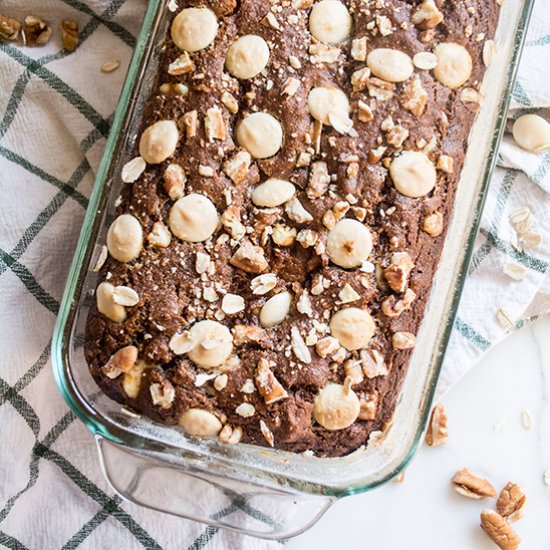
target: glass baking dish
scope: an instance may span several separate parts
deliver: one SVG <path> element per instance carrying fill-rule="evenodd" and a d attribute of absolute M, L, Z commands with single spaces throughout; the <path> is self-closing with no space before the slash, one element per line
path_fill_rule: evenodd
<path fill-rule="evenodd" d="M 178 428 L 162 426 L 126 410 L 99 391 L 89 372 L 83 353 L 84 327 L 97 279 L 93 267 L 100 253 L 122 184 L 120 177 L 121 166 L 130 158 L 136 141 L 142 107 L 154 84 L 158 60 L 169 18 L 169 0 L 150 0 L 141 31 L 122 92 L 70 271 L 53 337 L 52 364 L 57 383 L 68 405 L 95 435 L 101 464 L 107 480 L 122 497 L 152 509 L 261 537 L 276 539 L 294 536 L 314 524 L 337 498 L 367 491 L 391 479 L 405 467 L 419 445 L 428 419 L 433 395 L 457 308 L 506 116 L 512 86 L 533 0 L 503 2 L 496 38 L 496 53 L 487 71 L 482 90 L 484 98 L 470 136 L 470 144 L 456 195 L 456 204 L 433 285 L 430 298 L 391 425 L 385 432 L 372 439 L 367 448 L 339 458 L 321 458 L 242 444 L 231 446 L 188 437 Z"/>

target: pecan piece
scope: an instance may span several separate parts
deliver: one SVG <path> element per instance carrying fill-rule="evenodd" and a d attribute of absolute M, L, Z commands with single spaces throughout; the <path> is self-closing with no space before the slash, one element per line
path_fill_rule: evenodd
<path fill-rule="evenodd" d="M 52 28 L 43 20 L 34 16 L 25 16 L 22 33 L 26 46 L 33 47 L 42 46 L 48 43 L 52 35 Z"/>
<path fill-rule="evenodd" d="M 526 501 L 526 496 L 522 489 L 517 484 L 510 482 L 508 482 L 501 492 L 497 500 L 496 505 L 497 510 L 501 516 L 510 521 L 515 521 L 520 519 L 523 507 Z"/>
<path fill-rule="evenodd" d="M 448 437 L 447 424 L 447 415 L 443 405 L 437 404 L 433 409 L 427 433 L 425 438 L 427 444 L 429 447 L 442 445 L 446 442 Z"/>
<path fill-rule="evenodd" d="M 258 363 L 257 369 L 255 375 L 255 380 L 259 391 L 264 398 L 265 403 L 268 405 L 288 397 L 288 393 L 276 378 L 271 369 L 271 367 L 274 365 L 264 358 L 261 358 Z"/>
<path fill-rule="evenodd" d="M 69 52 L 74 52 L 78 46 L 79 40 L 79 29 L 78 22 L 69 20 L 64 20 L 61 22 L 62 38 L 63 48 Z"/>
<path fill-rule="evenodd" d="M 467 469 L 462 469 L 455 474 L 451 480 L 454 488 L 458 493 L 470 498 L 477 499 L 482 499 L 488 497 L 496 497 L 496 492 L 493 486 L 486 480 L 474 474 Z"/>
<path fill-rule="evenodd" d="M 267 334 L 263 328 L 253 325 L 236 324 L 232 329 L 234 340 L 234 345 L 239 346 L 245 344 L 266 344 Z"/>
<path fill-rule="evenodd" d="M 254 245 L 249 241 L 244 241 L 230 259 L 230 264 L 249 273 L 261 273 L 267 270 L 268 264 L 265 258 L 263 249 L 261 247 Z"/>
<path fill-rule="evenodd" d="M 414 266 L 414 263 L 408 253 L 404 252 L 396 252 L 391 255 L 390 264 L 384 271 L 384 275 L 387 282 L 390 287 L 393 290 L 397 292 L 404 292 L 407 287 L 409 275 Z"/>
<path fill-rule="evenodd" d="M 481 512 L 481 527 L 486 533 L 501 550 L 515 550 L 519 547 L 521 540 L 504 518 L 495 511 L 487 509 Z"/>
<path fill-rule="evenodd" d="M 19 34 L 21 29 L 21 23 L 16 19 L 6 16 L 0 14 L 0 40 L 15 41 L 19 38 Z"/>

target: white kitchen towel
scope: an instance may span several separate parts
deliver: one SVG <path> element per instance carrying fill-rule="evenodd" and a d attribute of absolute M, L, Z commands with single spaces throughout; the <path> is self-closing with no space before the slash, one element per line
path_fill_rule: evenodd
<path fill-rule="evenodd" d="M 31 13 L 48 19 L 56 29 L 49 45 L 31 50 L 10 44 L 0 44 L 0 399 L 0 545 L 17 549 L 99 548 L 210 549 L 265 549 L 278 547 L 278 543 L 267 543 L 141 509 L 116 497 L 101 475 L 92 435 L 68 410 L 56 388 L 49 365 L 51 334 L 68 269 L 113 112 L 146 4 L 145 0 L 1 0 L 0 12 L 20 18 Z M 448 388 L 479 360 L 480 355 L 527 319 L 549 309 L 550 283 L 547 274 L 550 261 L 550 153 L 535 155 L 519 150 L 507 135 L 501 151 L 474 256 L 441 381 L 441 391 Z M 512 117 L 550 106 L 550 68 L 546 59 L 550 42 L 550 1 L 538 0 L 514 94 Z M 533 218 L 532 231 L 541 234 L 545 242 L 534 250 L 518 251 L 509 215 L 520 207 L 529 207 Z M 81 44 L 75 53 L 63 52 L 58 27 L 62 19 L 78 20 L 81 28 Z M 523 280 L 515 281 L 503 274 L 502 267 L 511 261 L 527 268 Z M 99 67 L 111 60 L 120 60 L 120 68 L 107 75 Z M 503 328 L 496 317 L 501 309 L 500 323 L 509 318 L 512 328 Z"/>

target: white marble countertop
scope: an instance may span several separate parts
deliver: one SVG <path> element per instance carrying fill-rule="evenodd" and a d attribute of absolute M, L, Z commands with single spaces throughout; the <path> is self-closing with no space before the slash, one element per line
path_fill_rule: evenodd
<path fill-rule="evenodd" d="M 550 318 L 545 318 L 515 333 L 493 349 L 442 400 L 449 417 L 449 439 L 445 446 L 434 448 L 423 446 L 407 470 L 403 484 L 393 482 L 372 492 L 338 501 L 326 514 L 315 527 L 286 544 L 286 550 L 342 548 L 348 550 L 362 549 L 395 550 L 420 547 L 424 550 L 489 550 L 496 547 L 479 528 L 479 514 L 482 509 L 494 507 L 494 500 L 475 501 L 459 495 L 451 489 L 449 480 L 457 469 L 466 467 L 490 480 L 498 491 L 510 480 L 521 485 L 528 497 L 523 518 L 512 525 L 523 541 L 521 548 L 532 550 L 548 550 L 550 545 L 550 486 L 544 485 L 543 474 L 550 466 L 550 409 L 547 402 L 550 389 Z M 522 412 L 528 410 L 533 422 L 531 429 L 526 429 L 522 420 Z"/>

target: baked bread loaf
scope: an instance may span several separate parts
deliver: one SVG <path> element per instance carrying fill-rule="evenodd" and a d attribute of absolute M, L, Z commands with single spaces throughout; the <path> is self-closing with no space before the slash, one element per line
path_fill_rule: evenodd
<path fill-rule="evenodd" d="M 157 84 L 147 102 L 134 158 L 125 164 L 120 177 L 126 182 L 107 236 L 108 257 L 100 271 L 95 304 L 88 317 L 85 354 L 95 380 L 109 396 L 157 422 L 177 426 L 196 437 L 217 437 L 225 444 L 244 442 L 325 456 L 341 456 L 367 443 L 371 433 L 382 430 L 390 422 L 436 269 L 465 153 L 469 130 L 479 104 L 481 79 L 491 55 L 499 8 L 496 0 L 240 0 L 213 0 L 196 6 L 180 1 L 162 51 Z"/>

